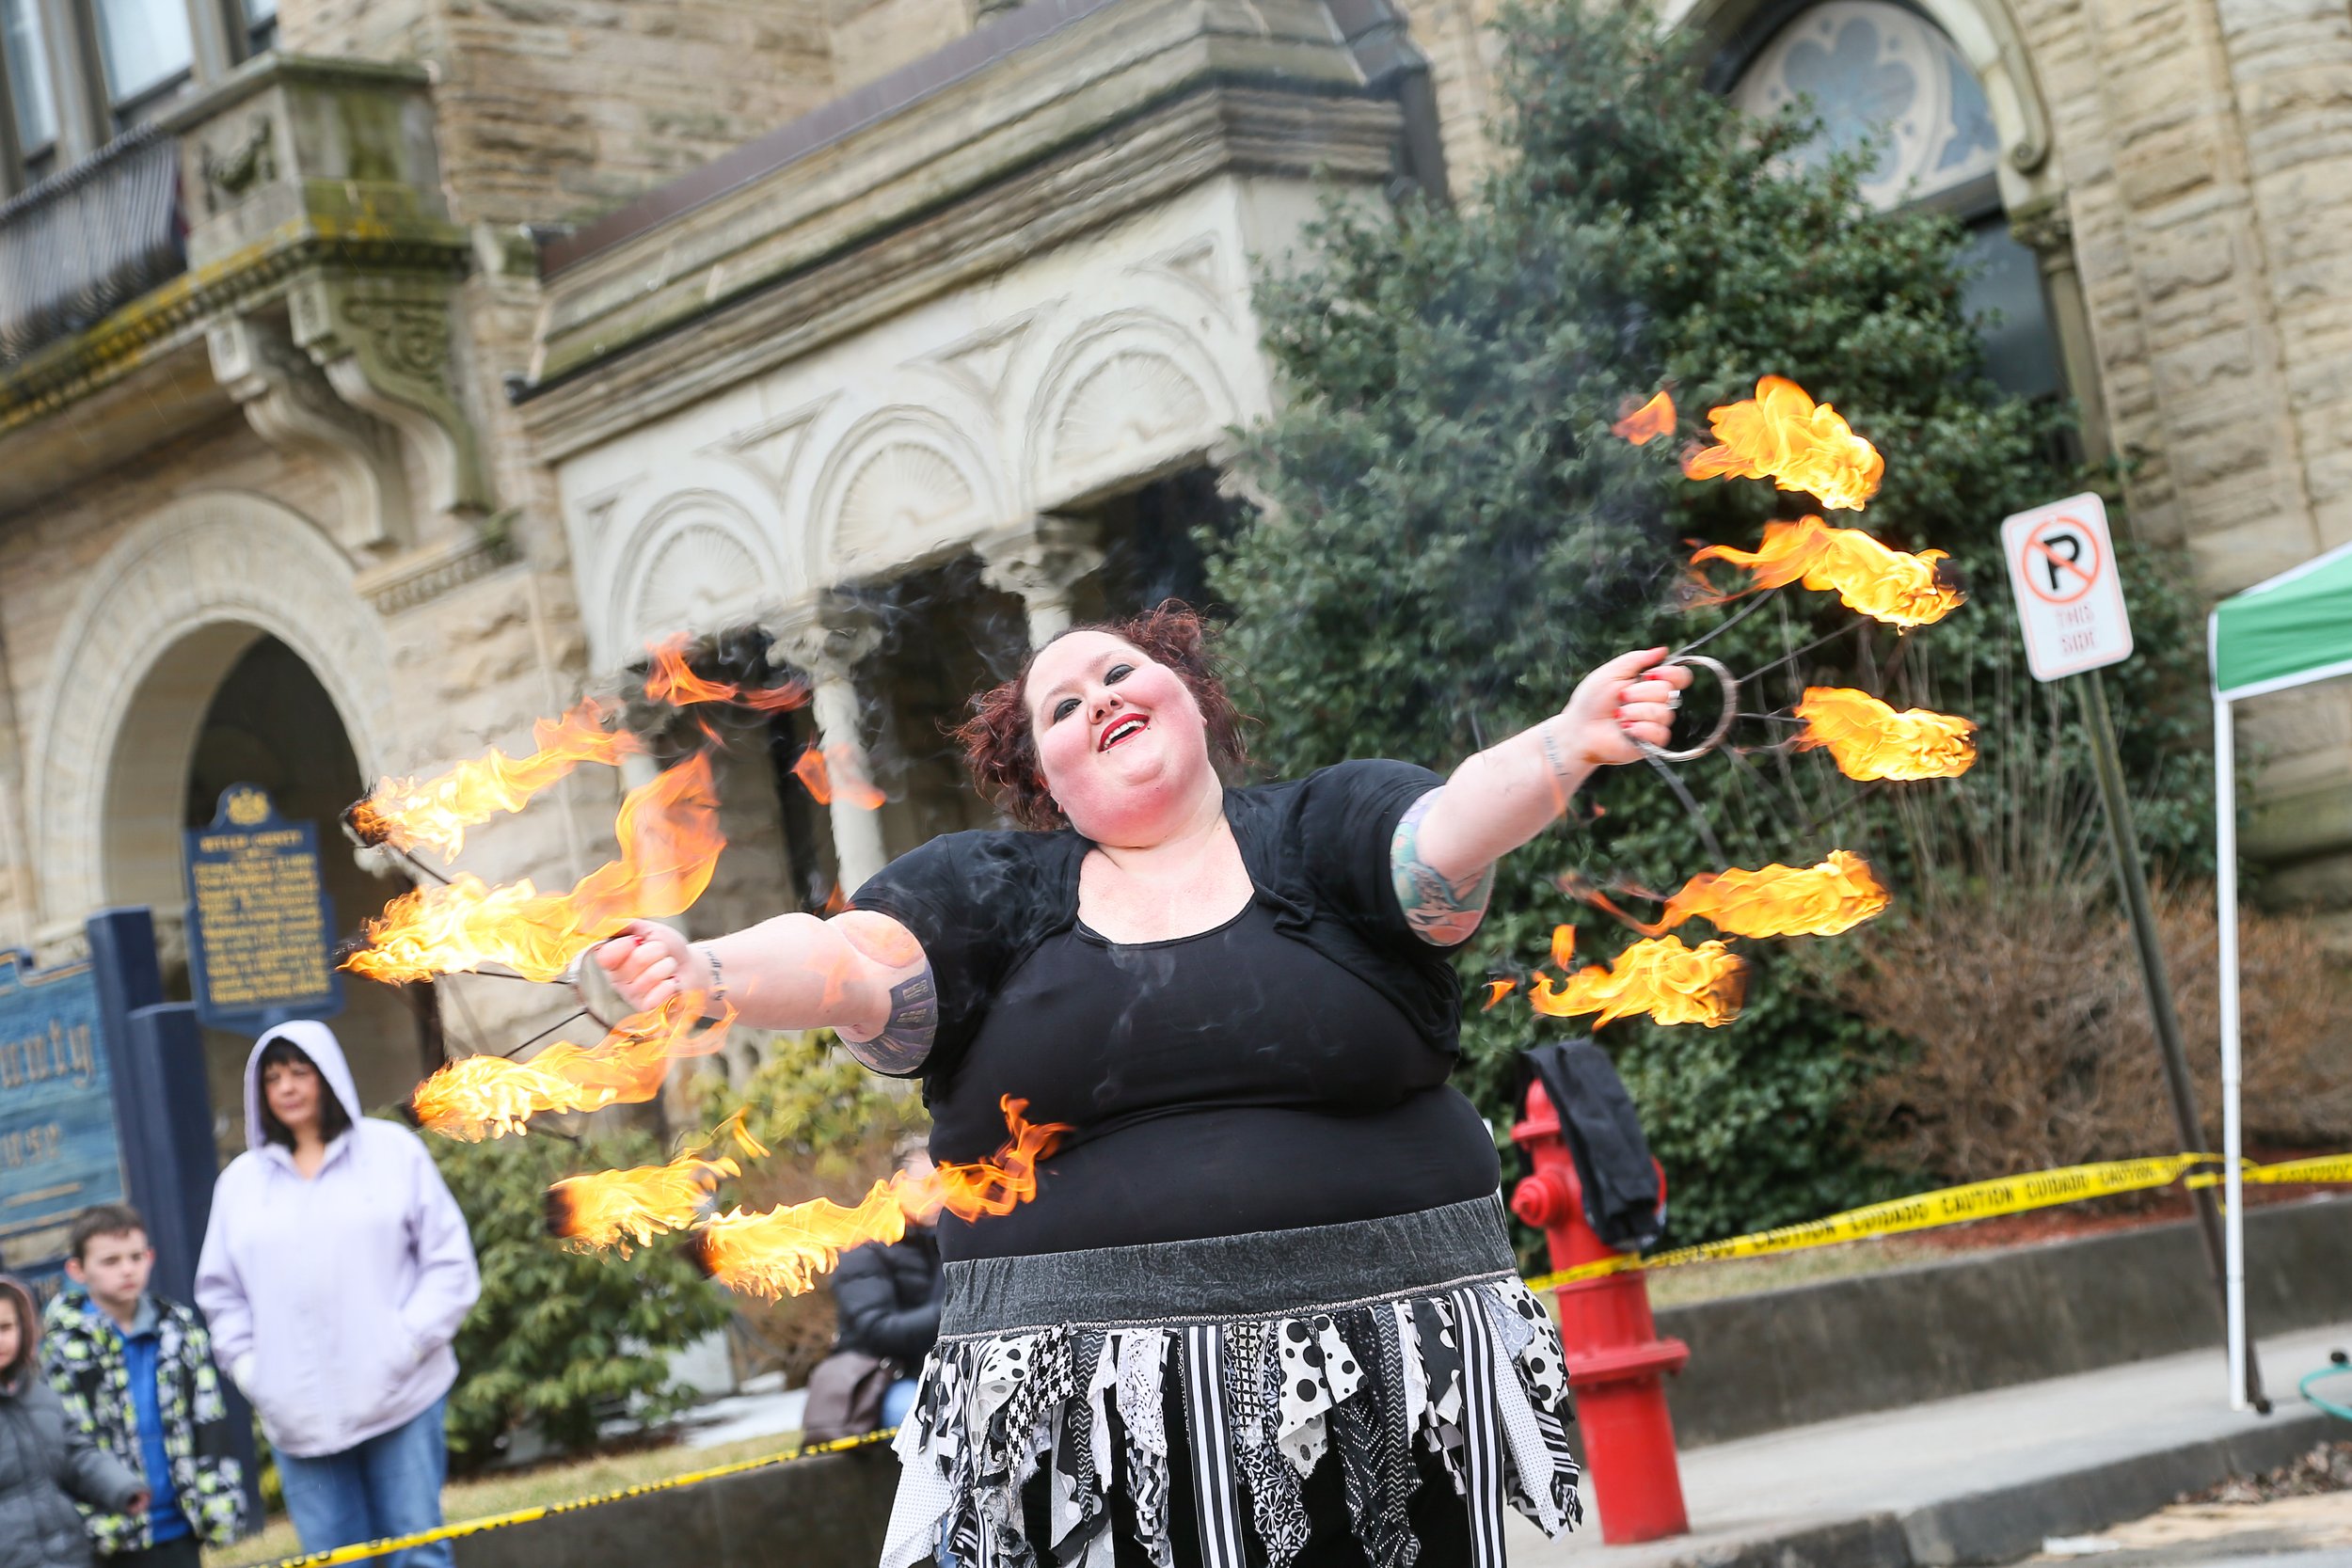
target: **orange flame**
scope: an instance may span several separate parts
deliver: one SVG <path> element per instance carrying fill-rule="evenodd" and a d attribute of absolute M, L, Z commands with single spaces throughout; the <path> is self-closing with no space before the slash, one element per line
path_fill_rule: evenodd
<path fill-rule="evenodd" d="M 1491 1011 L 1493 1007 L 1518 989 L 1518 980 L 1505 978 L 1486 982 L 1486 997 L 1481 1011 Z"/>
<path fill-rule="evenodd" d="M 1851 779 L 1907 781 L 1956 777 L 1967 771 L 1977 758 L 1971 721 L 1916 708 L 1900 712 L 1867 693 L 1851 689 L 1808 688 L 1794 712 L 1807 726 L 1797 744 L 1800 751 L 1826 747 L 1839 770 Z"/>
<path fill-rule="evenodd" d="M 465 828 L 486 821 L 495 814 L 519 812 L 534 795 L 559 781 L 582 763 L 612 764 L 641 749 L 631 733 L 604 728 L 612 709 L 608 704 L 590 697 L 556 720 L 542 719 L 533 725 L 534 752 L 517 760 L 496 749 L 427 780 L 411 777 L 381 779 L 368 797 L 351 808 L 352 829 L 369 845 L 389 844 L 403 849 L 430 848 L 452 860 L 462 850 Z"/>
<path fill-rule="evenodd" d="M 1661 390 L 1646 402 L 1632 409 L 1611 426 L 1611 433 L 1638 447 L 1674 431 L 1677 420 L 1677 412 L 1669 391 Z"/>
<path fill-rule="evenodd" d="M 644 685 L 645 697 L 677 707 L 707 703 L 727 703 L 763 712 L 775 712 L 798 708 L 809 702 L 809 689 L 795 679 L 772 689 L 748 689 L 734 684 L 706 679 L 693 673 L 683 656 L 689 641 L 682 635 L 647 647 L 652 661 Z"/>
<path fill-rule="evenodd" d="M 371 978 L 395 984 L 500 961 L 534 981 L 554 979 L 581 953 L 634 918 L 661 918 L 682 912 L 701 896 L 723 846 L 708 755 L 701 752 L 625 797 L 615 826 L 624 855 L 585 877 L 568 895 L 540 895 L 529 879 L 494 887 L 469 874 L 399 896 L 366 926 L 367 946 L 345 960 L 343 967 Z"/>
<path fill-rule="evenodd" d="M 468 1142 L 523 1132 L 531 1117 L 541 1113 L 586 1113 L 614 1105 L 648 1102 L 659 1095 L 671 1060 L 714 1053 L 723 1043 L 736 1013 L 728 1006 L 701 1032 L 705 997 L 687 991 L 654 1010 L 626 1018 L 593 1048 L 560 1039 L 525 1062 L 486 1054 L 464 1058 L 440 1069 L 413 1090 L 409 1107 L 420 1127 Z"/>
<path fill-rule="evenodd" d="M 1800 869 L 1775 863 L 1757 870 L 1734 869 L 1692 877 L 1668 903 L 1657 929 L 1661 932 L 1693 917 L 1705 918 L 1725 933 L 1751 938 L 1836 935 L 1880 914 L 1892 899 L 1863 858 L 1839 848 L 1815 867 Z"/>
<path fill-rule="evenodd" d="M 1556 925 L 1550 942 L 1550 959 L 1554 967 L 1567 973 L 1573 965 L 1576 943 L 1576 933 L 1573 926 L 1565 924 Z"/>
<path fill-rule="evenodd" d="M 576 1250 L 618 1249 L 624 1258 L 657 1235 L 688 1227 L 721 1180 L 740 1176 L 740 1164 L 731 1156 L 704 1159 L 702 1150 L 730 1134 L 744 1156 L 756 1159 L 769 1153 L 745 1129 L 748 1106 L 739 1110 L 666 1164 L 578 1175 L 555 1182 L 547 1194 L 547 1223 L 549 1233 L 573 1243 Z"/>
<path fill-rule="evenodd" d="M 964 1218 L 1005 1213 L 1036 1195 L 1037 1162 L 1052 1151 L 1067 1126 L 1030 1123 L 1025 1119 L 1025 1101 L 1006 1097 L 1001 1103 L 1012 1137 L 993 1159 L 967 1164 L 945 1164 L 919 1180 L 901 1172 L 877 1183 L 851 1208 L 819 1198 L 755 1214 L 738 1209 L 706 1221 L 694 1231 L 693 1257 L 704 1270 L 727 1289 L 771 1298 L 805 1292 L 850 1248 L 868 1243 L 900 1240 L 910 1219 L 926 1220 L 945 1210 Z"/>
<path fill-rule="evenodd" d="M 1860 530 L 1829 528 L 1819 516 L 1808 515 L 1797 520 L 1768 522 L 1761 546 L 1754 553 L 1721 545 L 1701 548 L 1692 557 L 1693 564 L 1720 559 L 1751 571 L 1757 588 L 1774 588 L 1802 578 L 1805 589 L 1835 593 L 1850 608 L 1880 621 L 1905 629 L 1936 622 L 1964 602 L 1964 596 L 1945 565 L 1946 552 L 1931 549 L 1913 554 L 1894 550 Z"/>
<path fill-rule="evenodd" d="M 1597 1025 L 1620 1018 L 1646 1014 L 1661 1024 L 1695 1023 L 1713 1028 L 1736 1021 L 1744 1000 L 1750 966 L 1718 940 L 1708 940 L 1692 950 L 1673 935 L 1635 942 L 1606 967 L 1588 966 L 1555 990 L 1549 975 L 1538 975 L 1529 996 L 1535 1012 L 1547 1017 L 1566 1017 L 1597 1012 Z"/>
<path fill-rule="evenodd" d="M 1758 381 L 1755 399 L 1711 408 L 1708 421 L 1719 444 L 1691 452 L 1684 460 L 1683 472 L 1693 480 L 1716 477 L 1772 478 L 1781 490 L 1811 493 L 1829 508 L 1860 511 L 1877 489 L 1883 473 L 1883 460 L 1868 441 L 1855 436 L 1829 404 L 1817 404 L 1796 383 L 1769 374 Z"/>
<path fill-rule="evenodd" d="M 859 766 L 855 749 L 842 742 L 820 750 L 812 744 L 794 764 L 793 771 L 818 804 L 830 804 L 837 792 L 850 804 L 863 810 L 875 810 L 886 801 L 886 796 L 865 777 Z"/>

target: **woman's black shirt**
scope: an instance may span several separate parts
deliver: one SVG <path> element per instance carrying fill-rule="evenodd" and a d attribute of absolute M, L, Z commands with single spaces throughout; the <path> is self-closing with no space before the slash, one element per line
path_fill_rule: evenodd
<path fill-rule="evenodd" d="M 941 1027 L 922 1072 L 935 1122 L 931 1152 L 941 1162 L 984 1159 L 1006 1139 L 1001 1098 L 1026 1099 L 1028 1118 L 1073 1127 L 1041 1169 L 1039 1195 L 1008 1215 L 940 1223 L 942 1256 L 952 1260 L 1191 1239 L 1380 1217 L 1482 1196 L 1497 1187 L 1500 1164 L 1486 1122 L 1446 1082 L 1458 1040 L 1459 991 L 1450 962 L 1408 927 L 1393 895 L 1389 849 L 1404 810 L 1442 781 L 1426 770 L 1392 762 L 1353 762 L 1294 782 L 1228 791 L 1226 812 L 1254 886 L 1250 903 L 1216 929 L 1173 941 L 1120 945 L 1076 920 L 1078 865 L 1089 847 L 1073 833 L 974 832 L 944 836 L 899 859 L 859 890 L 854 906 L 897 917 L 924 943 L 941 995 Z"/>

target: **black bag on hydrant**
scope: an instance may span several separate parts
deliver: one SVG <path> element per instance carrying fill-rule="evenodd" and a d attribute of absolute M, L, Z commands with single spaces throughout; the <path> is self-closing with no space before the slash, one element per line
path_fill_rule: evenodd
<path fill-rule="evenodd" d="M 1666 1211 L 1662 1182 L 1633 1104 L 1609 1056 L 1588 1038 L 1532 1047 L 1522 1053 L 1522 1101 L 1526 1079 L 1539 1079 L 1555 1109 L 1581 1187 L 1586 1218 L 1603 1242 L 1622 1251 L 1643 1251 L 1654 1244 L 1664 1230 Z"/>

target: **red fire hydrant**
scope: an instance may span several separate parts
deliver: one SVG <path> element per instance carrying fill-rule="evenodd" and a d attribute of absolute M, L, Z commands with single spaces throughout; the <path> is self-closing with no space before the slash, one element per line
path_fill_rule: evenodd
<path fill-rule="evenodd" d="M 1684 1341 L 1658 1338 L 1643 1273 L 1628 1271 L 1568 1283 L 1557 1289 L 1565 1356 L 1604 1543 L 1631 1544 L 1688 1533 L 1689 1526 L 1661 1375 L 1681 1370 L 1690 1355 Z M 1514 1191 L 1512 1206 L 1520 1220 L 1546 1230 L 1555 1270 L 1619 1256 L 1593 1229 L 1584 1213 L 1581 1186 L 1557 1115 L 1540 1081 L 1528 1090 L 1525 1118 L 1514 1128 L 1514 1138 L 1529 1154 L 1534 1171 Z"/>

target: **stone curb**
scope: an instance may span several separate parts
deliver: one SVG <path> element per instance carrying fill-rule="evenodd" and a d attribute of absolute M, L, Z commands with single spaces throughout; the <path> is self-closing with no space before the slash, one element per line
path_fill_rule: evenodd
<path fill-rule="evenodd" d="M 2029 1482 L 1989 1489 L 1911 1509 L 1797 1527 L 1762 1536 L 1694 1545 L 1685 1551 L 1645 1558 L 1642 1568 L 1941 1568 L 2010 1562 L 2037 1552 L 2049 1536 L 2091 1533 L 2167 1506 L 2184 1493 L 2203 1490 L 2233 1476 L 2283 1465 L 2323 1439 L 2332 1422 L 2317 1410 L 2285 1409 L 2258 1426 L 2228 1437 L 2201 1439 L 2075 1470 L 2056 1472 Z"/>

